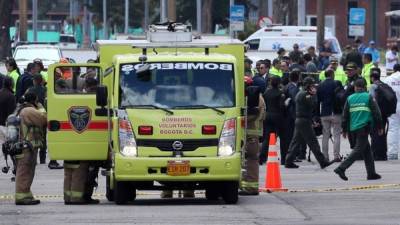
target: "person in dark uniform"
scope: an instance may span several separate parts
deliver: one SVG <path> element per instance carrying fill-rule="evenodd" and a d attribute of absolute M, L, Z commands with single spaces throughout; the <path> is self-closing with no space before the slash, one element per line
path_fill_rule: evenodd
<path fill-rule="evenodd" d="M 353 133 L 355 137 L 355 146 L 350 154 L 334 171 L 342 180 L 349 180 L 345 174 L 345 171 L 349 168 L 360 155 L 362 155 L 364 159 L 367 172 L 367 179 L 372 180 L 381 179 L 380 175 L 376 173 L 373 156 L 368 139 L 368 136 L 372 125 L 377 126 L 378 133 L 381 135 L 383 134 L 381 113 L 375 100 L 366 91 L 366 83 L 364 79 L 359 79 L 355 81 L 355 89 L 356 93 L 353 94 L 348 98 L 344 108 L 342 124 L 343 134 L 343 138 L 347 137 L 348 132 Z"/>
<path fill-rule="evenodd" d="M 276 132 L 279 137 L 280 141 L 281 164 L 284 164 L 284 160 L 286 156 L 288 146 L 287 139 L 286 141 L 287 136 L 284 131 L 285 131 L 285 119 L 284 114 L 285 110 L 284 106 L 285 96 L 283 92 L 279 89 L 280 83 L 280 78 L 277 76 L 272 76 L 270 79 L 271 83 L 271 87 L 267 89 L 263 96 L 266 104 L 266 118 L 264 121 L 264 133 L 265 137 L 263 141 L 261 151 L 260 150 L 259 163 L 261 165 L 267 161 L 269 142 L 270 133 Z"/>
<path fill-rule="evenodd" d="M 298 168 L 299 166 L 294 163 L 297 153 L 300 149 L 300 147 L 303 143 L 307 144 L 312 152 L 319 163 L 322 169 L 330 165 L 335 161 L 330 162 L 326 160 L 321 151 L 321 149 L 313 128 L 313 110 L 316 104 L 314 96 L 317 91 L 314 80 L 313 78 L 308 77 L 303 80 L 304 91 L 303 89 L 297 94 L 296 99 L 296 116 L 295 125 L 294 136 L 290 144 L 288 154 L 286 158 L 285 165 L 286 168 Z"/>

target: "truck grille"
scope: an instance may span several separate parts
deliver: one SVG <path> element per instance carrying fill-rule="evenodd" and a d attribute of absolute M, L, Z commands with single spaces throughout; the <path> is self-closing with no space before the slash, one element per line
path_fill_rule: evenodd
<path fill-rule="evenodd" d="M 210 139 L 192 140 L 188 139 L 182 140 L 166 140 L 144 139 L 139 139 L 137 140 L 136 140 L 138 148 L 139 147 L 153 147 L 157 148 L 162 151 L 174 151 L 173 147 L 172 149 L 172 145 L 175 141 L 179 141 L 182 142 L 183 148 L 179 151 L 193 151 L 200 147 L 210 147 L 214 146 L 217 147 L 219 142 L 218 139 Z"/>

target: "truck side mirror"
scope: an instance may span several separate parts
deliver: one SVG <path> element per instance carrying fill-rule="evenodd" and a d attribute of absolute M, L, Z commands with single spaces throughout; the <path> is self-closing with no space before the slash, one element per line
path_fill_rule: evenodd
<path fill-rule="evenodd" d="M 106 86 L 101 85 L 97 87 L 96 92 L 96 105 L 102 107 L 103 109 L 106 105 L 107 106 L 108 91 Z"/>

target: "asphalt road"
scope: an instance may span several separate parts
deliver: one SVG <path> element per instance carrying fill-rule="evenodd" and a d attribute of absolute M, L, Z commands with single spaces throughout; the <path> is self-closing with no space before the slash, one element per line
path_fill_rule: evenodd
<path fill-rule="evenodd" d="M 314 158 L 312 162 L 302 161 L 299 169 L 286 169 L 281 166 L 281 171 L 283 186 L 290 191 L 283 193 L 262 193 L 258 196 L 247 197 L 241 196 L 237 205 L 225 205 L 220 201 L 212 202 L 206 201 L 203 191 L 196 191 L 196 199 L 187 199 L 179 198 L 175 192 L 174 199 L 166 200 L 159 197 L 160 191 L 139 191 L 137 200 L 130 205 L 119 206 L 107 201 L 104 195 L 105 189 L 105 177 L 99 177 L 99 185 L 94 197 L 101 200 L 101 204 L 88 206 L 64 206 L 62 197 L 63 177 L 63 170 L 50 170 L 44 165 L 38 165 L 32 191 L 43 202 L 36 206 L 15 206 L 13 198 L 15 183 L 10 182 L 11 175 L 0 174 L 0 224 L 120 224 L 265 224 L 311 224 L 320 225 L 347 224 L 351 225 L 360 224 L 400 225 L 400 219 L 399 207 L 400 203 L 400 161 L 376 162 L 377 172 L 381 174 L 383 179 L 376 181 L 367 181 L 363 161 L 358 161 L 346 172 L 350 179 L 347 183 L 341 180 L 332 172 L 337 164 L 323 170 L 319 169 Z M 260 167 L 260 188 L 264 186 L 265 167 Z M 342 154 L 347 154 L 349 150 L 347 141 L 342 141 Z M 4 160 L 0 160 L 0 165 L 4 165 Z"/>

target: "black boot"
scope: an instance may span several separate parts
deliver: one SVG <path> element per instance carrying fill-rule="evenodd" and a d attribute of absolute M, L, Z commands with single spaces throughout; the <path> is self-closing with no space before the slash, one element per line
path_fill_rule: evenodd
<path fill-rule="evenodd" d="M 367 180 L 374 180 L 381 179 L 381 176 L 379 174 L 375 173 L 367 176 Z"/>
<path fill-rule="evenodd" d="M 348 179 L 346 175 L 345 176 L 345 171 L 344 171 L 338 167 L 339 168 L 337 168 L 333 171 L 343 180 L 347 181 Z"/>
<path fill-rule="evenodd" d="M 46 150 L 44 149 L 40 149 L 39 154 L 40 165 L 41 164 L 45 164 L 46 162 Z"/>
<path fill-rule="evenodd" d="M 51 169 L 63 169 L 63 166 L 59 165 L 57 161 L 55 160 L 50 160 L 49 165 L 48 163 L 48 168 Z"/>

